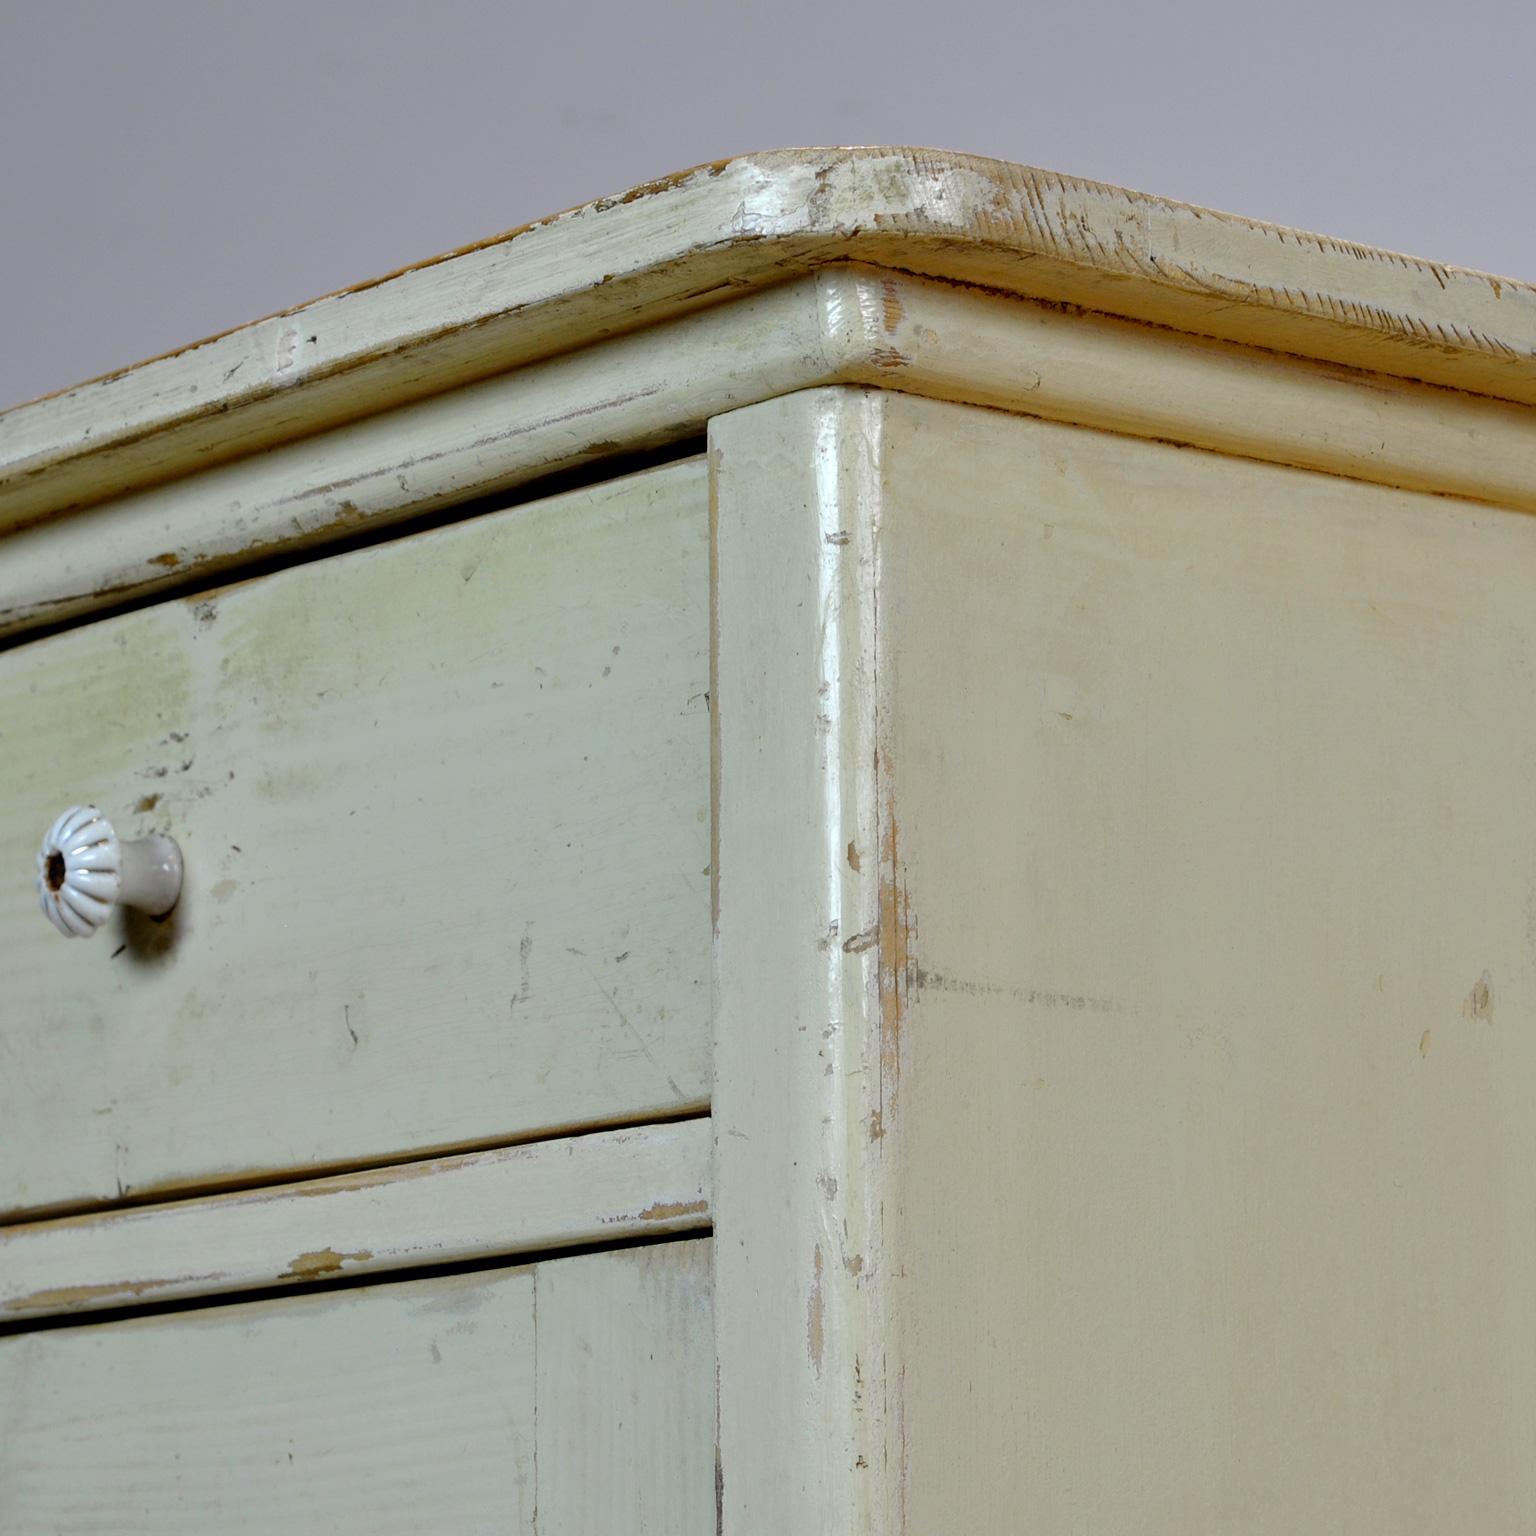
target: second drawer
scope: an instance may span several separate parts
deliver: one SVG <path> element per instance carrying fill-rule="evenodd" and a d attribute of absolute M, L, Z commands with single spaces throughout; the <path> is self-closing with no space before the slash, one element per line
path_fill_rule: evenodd
<path fill-rule="evenodd" d="M 552 1259 L 532 1266 L 357 1288 L 0 1337 L 0 1528 L 8 1535 L 172 1536 L 176 1533 L 460 1533 L 472 1536 L 697 1536 L 714 1531 L 714 1400 L 708 1239 Z"/>
<path fill-rule="evenodd" d="M 57 1209 L 155 1191 L 346 1166 L 703 1106 L 708 1086 L 709 848 L 706 475 L 696 459 L 50 637 L 0 656 L 0 749 L 7 778 L 0 841 L 0 972 L 14 981 L 0 1005 L 0 1212 Z M 176 837 L 187 861 L 184 897 L 167 922 L 119 912 L 89 941 L 63 940 L 40 915 L 28 878 L 40 834 L 69 802 L 97 803 L 127 838 L 156 830 Z"/>

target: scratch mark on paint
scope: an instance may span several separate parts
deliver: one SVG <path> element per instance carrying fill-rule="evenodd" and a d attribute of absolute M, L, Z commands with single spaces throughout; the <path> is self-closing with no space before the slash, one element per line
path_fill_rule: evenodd
<path fill-rule="evenodd" d="M 648 1062 L 660 1073 L 674 1094 L 681 1100 L 684 1096 L 682 1090 L 673 1078 L 659 1063 L 644 1038 L 620 1008 L 615 999 L 594 977 L 594 984 L 616 1016 L 637 1044 Z"/>
<path fill-rule="evenodd" d="M 1464 1015 L 1473 1021 L 1491 1022 L 1494 1014 L 1494 997 L 1492 992 L 1490 972 L 1485 969 L 1477 983 L 1473 987 L 1463 1006 Z"/>

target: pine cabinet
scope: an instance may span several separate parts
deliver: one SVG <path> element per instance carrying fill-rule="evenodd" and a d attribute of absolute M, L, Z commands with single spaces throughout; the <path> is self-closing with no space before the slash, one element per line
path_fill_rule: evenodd
<path fill-rule="evenodd" d="M 785 151 L 702 166 L 0 416 L 0 859 L 0 1531 L 343 1530 L 877 1536 L 950 1531 L 1525 1533 L 1536 1519 L 1536 289 L 1003 163 L 922 150 Z M 174 839 L 182 876 L 168 916 L 134 909 L 117 862 L 136 838 Z M 96 932 L 65 940 L 36 910 L 71 858 Z M 70 805 L 97 807 L 86 849 L 35 850 Z"/>

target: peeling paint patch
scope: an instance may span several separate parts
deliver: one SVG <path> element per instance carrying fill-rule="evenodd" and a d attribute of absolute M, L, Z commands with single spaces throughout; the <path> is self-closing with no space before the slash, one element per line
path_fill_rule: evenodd
<path fill-rule="evenodd" d="M 330 1248 L 300 1253 L 292 1262 L 281 1278 L 288 1279 L 314 1279 L 340 1272 L 346 1262 L 364 1262 L 373 1258 L 373 1253 L 369 1250 L 342 1253 Z"/>
<path fill-rule="evenodd" d="M 708 1213 L 708 1201 L 703 1199 L 690 1202 L 655 1203 L 638 1213 L 638 1220 L 650 1222 L 673 1220 L 693 1215 L 702 1215 Z"/>
<path fill-rule="evenodd" d="M 109 1300 L 141 1297 L 148 1293 L 178 1286 L 202 1286 L 225 1279 L 223 1273 L 160 1279 L 121 1281 L 42 1290 L 7 1302 L 5 1310 L 35 1314 L 66 1312 L 99 1305 Z"/>

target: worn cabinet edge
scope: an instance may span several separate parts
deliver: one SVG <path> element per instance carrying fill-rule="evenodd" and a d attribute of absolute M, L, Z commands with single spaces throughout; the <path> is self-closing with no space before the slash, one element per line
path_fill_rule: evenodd
<path fill-rule="evenodd" d="M 1536 404 L 1536 287 L 1023 166 L 928 148 L 785 149 L 715 162 L 632 189 L 12 410 L 0 417 L 0 525 L 44 516 L 552 355 L 837 261 L 864 261 Z"/>
<path fill-rule="evenodd" d="M 723 1536 L 777 1529 L 871 1535 L 900 1527 L 893 1514 L 901 1495 L 900 1367 L 886 1323 L 892 1269 L 889 1165 L 898 1125 L 903 895 L 891 882 L 897 831 L 883 799 L 876 639 L 878 471 L 885 393 L 828 388 L 750 408 L 712 424 L 710 453 L 718 571 L 714 682 L 718 735 L 715 1008 L 716 1331 Z"/>
<path fill-rule="evenodd" d="M 711 1223 L 711 1134 L 708 1119 L 695 1119 L 525 1144 L 487 1152 L 402 1164 L 360 1173 L 103 1213 L 0 1227 L 0 1322 L 239 1291 L 698 1230 Z"/>

